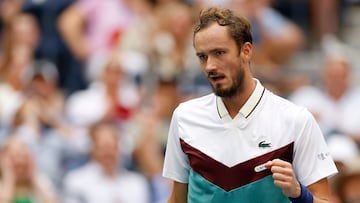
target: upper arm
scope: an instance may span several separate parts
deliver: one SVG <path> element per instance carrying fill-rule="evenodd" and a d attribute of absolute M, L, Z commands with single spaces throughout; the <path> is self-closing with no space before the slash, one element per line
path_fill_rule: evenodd
<path fill-rule="evenodd" d="M 329 202 L 330 200 L 330 191 L 329 184 L 327 178 L 324 178 L 312 184 L 307 187 L 311 192 L 313 195 L 314 199 L 314 203 Z"/>
<path fill-rule="evenodd" d="M 189 184 L 183 183 L 182 183 L 174 181 L 170 197 L 167 203 L 187 203 L 188 185 Z"/>
<path fill-rule="evenodd" d="M 85 22 L 85 18 L 77 8 L 76 5 L 70 5 L 60 16 L 58 22 L 58 27 L 61 32 L 68 32 L 73 31 L 70 29 L 81 29 L 83 26 Z"/>

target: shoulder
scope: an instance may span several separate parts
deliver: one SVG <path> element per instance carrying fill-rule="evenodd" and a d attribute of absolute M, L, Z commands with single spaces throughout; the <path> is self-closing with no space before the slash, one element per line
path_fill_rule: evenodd
<path fill-rule="evenodd" d="M 149 185 L 148 181 L 145 177 L 145 176 L 140 173 L 135 171 L 131 171 L 124 169 L 122 169 L 119 174 L 118 179 L 119 186 L 127 185 L 125 186 L 129 189 L 135 189 L 140 192 L 146 192 Z"/>
<path fill-rule="evenodd" d="M 279 108 L 283 110 L 299 110 L 305 108 L 303 107 L 298 105 L 293 102 L 287 98 L 283 97 L 273 93 L 272 92 L 267 90 L 265 93 L 266 93 L 266 102 L 270 105 L 271 105 L 275 108 Z"/>
<path fill-rule="evenodd" d="M 207 122 L 207 119 L 212 118 L 217 115 L 216 104 L 216 96 L 212 93 L 207 95 L 189 100 L 186 101 L 179 104 L 179 105 L 175 110 L 173 114 L 173 121 L 177 120 L 177 122 L 186 123 L 190 123 Z"/>
<path fill-rule="evenodd" d="M 79 168 L 74 169 L 70 171 L 66 174 L 64 178 L 64 182 L 66 186 L 80 184 L 85 182 L 94 177 L 94 175 L 96 171 L 97 170 L 95 165 L 91 163 L 89 163 Z"/>
<path fill-rule="evenodd" d="M 291 94 L 289 95 L 288 99 L 293 102 L 297 104 L 308 106 L 311 106 L 316 103 L 323 103 L 324 99 L 325 101 L 325 96 L 323 92 L 319 88 L 312 86 L 305 86 L 296 90 Z"/>
<path fill-rule="evenodd" d="M 356 87 L 349 89 L 349 90 L 346 95 L 346 97 L 345 95 L 346 99 L 350 101 L 350 102 L 357 103 L 360 101 L 360 87 Z"/>
<path fill-rule="evenodd" d="M 175 111 L 180 112 L 178 111 L 185 112 L 193 112 L 209 109 L 214 106 L 212 105 L 215 103 L 216 97 L 213 93 L 207 95 L 191 99 L 188 100 L 179 104 Z"/>
<path fill-rule="evenodd" d="M 305 120 L 303 119 L 308 119 L 312 117 L 311 113 L 304 107 L 294 103 L 288 99 L 277 95 L 269 91 L 266 91 L 267 96 L 266 99 L 266 106 L 271 109 L 272 112 L 283 116 L 289 119 L 295 119 L 301 121 Z"/>

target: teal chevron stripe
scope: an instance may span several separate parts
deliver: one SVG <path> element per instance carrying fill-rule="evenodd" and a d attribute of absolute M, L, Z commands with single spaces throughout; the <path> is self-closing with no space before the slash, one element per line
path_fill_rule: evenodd
<path fill-rule="evenodd" d="M 267 176 L 264 178 L 232 190 L 228 192 L 217 186 L 208 181 L 200 175 L 192 170 L 191 169 L 189 180 L 188 203 L 290 203 L 289 199 L 283 195 L 281 189 L 273 184 L 273 179 L 271 175 Z"/>

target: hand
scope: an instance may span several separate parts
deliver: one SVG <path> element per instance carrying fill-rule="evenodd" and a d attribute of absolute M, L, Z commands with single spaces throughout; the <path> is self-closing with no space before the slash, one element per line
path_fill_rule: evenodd
<path fill-rule="evenodd" d="M 283 193 L 287 196 L 292 198 L 296 198 L 300 196 L 301 194 L 301 188 L 299 183 L 297 180 L 291 163 L 279 159 L 275 159 L 271 161 L 268 161 L 265 165 L 266 169 L 270 169 L 273 174 L 274 184 L 282 189 Z"/>

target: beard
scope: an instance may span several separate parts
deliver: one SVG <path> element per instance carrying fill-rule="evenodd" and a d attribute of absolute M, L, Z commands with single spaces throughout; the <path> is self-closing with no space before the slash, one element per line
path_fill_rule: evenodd
<path fill-rule="evenodd" d="M 241 67 L 232 77 L 232 83 L 230 87 L 226 88 L 222 88 L 221 85 L 217 85 L 211 84 L 212 89 L 215 94 L 216 95 L 223 98 L 230 98 L 234 96 L 239 92 L 241 92 L 241 91 L 243 87 L 244 73 L 244 71 Z"/>

